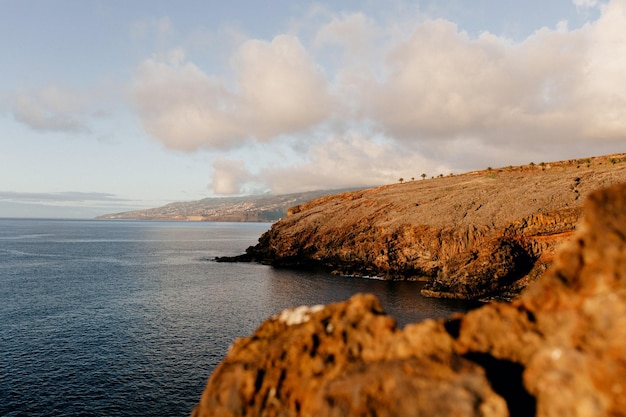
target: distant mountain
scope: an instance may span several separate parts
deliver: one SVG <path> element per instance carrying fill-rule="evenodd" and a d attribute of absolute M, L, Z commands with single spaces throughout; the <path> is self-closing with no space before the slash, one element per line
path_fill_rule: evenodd
<path fill-rule="evenodd" d="M 100 219 L 164 220 L 227 222 L 271 222 L 276 221 L 285 216 L 289 208 L 296 206 L 317 198 L 349 191 L 357 190 L 359 188 L 351 188 L 347 189 L 325 190 L 278 195 L 262 195 L 239 197 L 207 198 L 196 201 L 171 203 L 161 207 L 148 209 L 101 215 L 96 218 Z"/>

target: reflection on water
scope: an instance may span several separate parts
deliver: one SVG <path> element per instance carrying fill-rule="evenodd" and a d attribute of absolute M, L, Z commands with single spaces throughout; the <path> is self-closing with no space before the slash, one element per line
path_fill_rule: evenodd
<path fill-rule="evenodd" d="M 456 312 L 463 311 L 476 307 L 476 303 L 459 300 L 449 300 L 428 298 L 421 296 L 420 291 L 426 283 L 414 281 L 390 281 L 331 275 L 326 273 L 298 271 L 282 269 L 270 269 L 267 273 L 269 287 L 268 292 L 273 295 L 272 305 L 275 310 L 281 310 L 285 308 L 300 305 L 324 304 L 346 300 L 356 293 L 373 293 L 379 298 L 384 309 L 387 313 L 395 318 L 400 326 L 429 318 L 445 318 Z"/>

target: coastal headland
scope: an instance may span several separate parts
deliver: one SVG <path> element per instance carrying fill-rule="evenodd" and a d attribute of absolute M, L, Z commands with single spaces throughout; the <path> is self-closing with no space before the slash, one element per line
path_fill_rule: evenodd
<path fill-rule="evenodd" d="M 546 270 L 553 260 L 557 247 L 570 238 L 581 217 L 583 203 L 591 192 L 626 180 L 626 153 L 580 159 L 495 168 L 454 175 L 450 174 L 409 180 L 376 188 L 325 196 L 290 208 L 286 216 L 277 222 L 244 255 L 216 259 L 220 261 L 253 261 L 280 267 L 307 268 L 326 268 L 337 274 L 377 277 L 382 279 L 423 280 L 428 282 L 423 292 L 426 296 L 472 299 L 497 298 L 513 298 Z"/>
<path fill-rule="evenodd" d="M 324 306 L 300 307 L 282 312 L 264 322 L 252 336 L 236 340 L 227 355 L 211 376 L 191 417 L 246 416 L 457 416 L 495 417 L 516 416 L 626 416 L 626 182 L 590 193 L 583 188 L 578 191 L 587 202 L 577 231 L 560 248 L 549 270 L 512 302 L 493 302 L 475 310 L 443 320 L 428 320 L 399 329 L 374 296 L 359 294 L 344 302 Z M 535 175 L 528 183 L 544 185 L 545 176 Z M 591 171 L 581 171 L 581 186 L 593 175 Z M 543 195 L 534 193 L 533 197 L 517 196 L 527 203 Z"/>

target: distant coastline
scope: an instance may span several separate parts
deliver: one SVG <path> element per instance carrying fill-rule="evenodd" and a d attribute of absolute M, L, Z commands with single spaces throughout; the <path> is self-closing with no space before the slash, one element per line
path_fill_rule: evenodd
<path fill-rule="evenodd" d="M 177 202 L 155 208 L 100 215 L 95 218 L 101 220 L 152 220 L 185 221 L 226 222 L 274 222 L 287 215 L 288 209 L 292 207 L 320 197 L 361 189 L 365 187 L 354 187 L 350 188 L 324 190 L 278 195 L 262 195 L 238 197 L 208 198 L 200 200 L 187 202 Z"/>

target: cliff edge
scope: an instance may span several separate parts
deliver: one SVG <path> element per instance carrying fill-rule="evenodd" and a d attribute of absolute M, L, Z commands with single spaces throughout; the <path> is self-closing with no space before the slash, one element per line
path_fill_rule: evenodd
<path fill-rule="evenodd" d="M 225 416 L 423 416 L 572 416 L 626 416 L 626 219 L 626 183 L 595 192 L 588 198 L 583 221 L 573 238 L 561 248 L 551 268 L 512 303 L 492 303 L 471 312 L 444 320 L 430 320 L 397 328 L 393 318 L 384 314 L 377 299 L 370 295 L 357 295 L 345 302 L 324 306 L 302 307 L 282 312 L 263 323 L 251 337 L 236 340 L 225 358 L 211 376 L 199 403 L 192 413 L 192 417 Z"/>
<path fill-rule="evenodd" d="M 372 276 L 388 279 L 417 279 L 429 281 L 423 293 L 428 296 L 462 298 L 515 297 L 526 285 L 544 272 L 552 260 L 557 246 L 571 236 L 580 217 L 583 201 L 594 190 L 626 180 L 626 153 L 592 158 L 495 169 L 407 182 L 320 198 L 291 208 L 287 216 L 279 221 L 241 256 L 217 261 L 255 261 L 281 267 L 326 267 L 338 274 Z"/>

